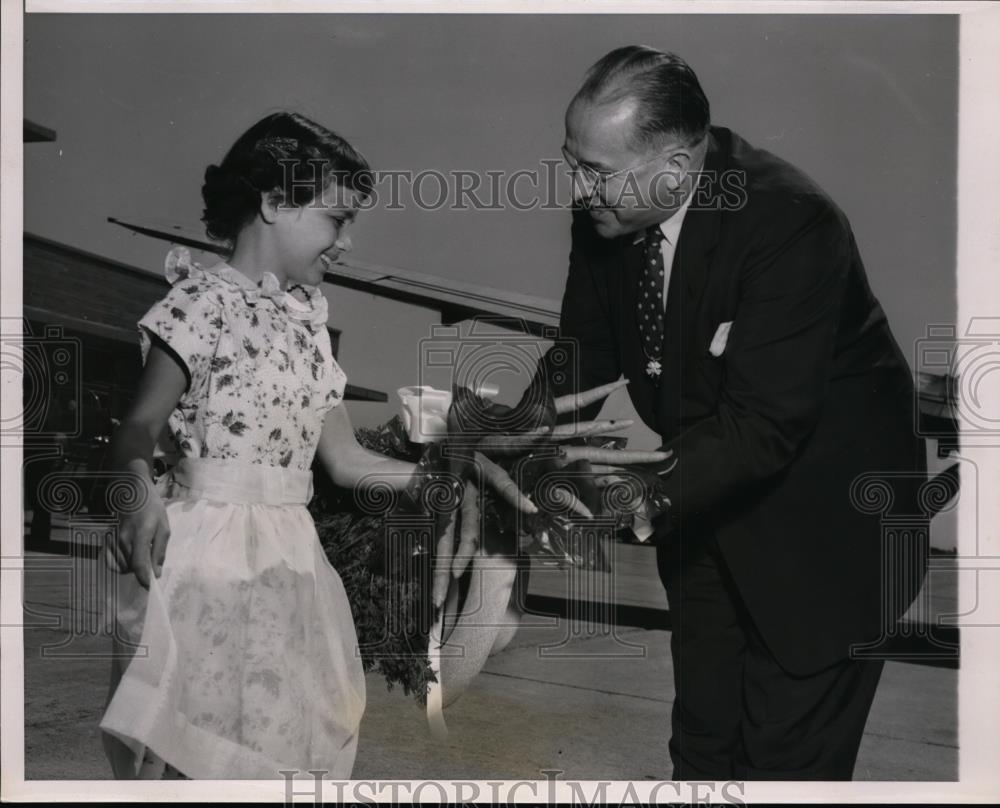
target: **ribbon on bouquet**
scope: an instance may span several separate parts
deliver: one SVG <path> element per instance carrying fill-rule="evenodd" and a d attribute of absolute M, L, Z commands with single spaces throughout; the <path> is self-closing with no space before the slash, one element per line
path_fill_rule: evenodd
<path fill-rule="evenodd" d="M 439 443 L 449 437 L 448 414 L 453 401 L 453 393 L 428 386 L 407 386 L 397 390 L 401 406 L 401 417 L 407 438 L 415 444 Z M 448 731 L 443 712 L 445 704 L 442 651 L 461 617 L 457 612 L 459 595 L 456 581 L 449 588 L 445 604 L 439 609 L 429 631 L 427 656 L 435 680 L 428 683 L 426 709 L 429 730 L 434 738 L 441 739 L 447 737 Z M 453 701 L 475 676 L 487 656 L 499 650 L 501 638 L 488 638 L 489 647 L 479 647 L 485 638 L 465 630 L 466 642 L 462 644 L 458 665 L 449 664 L 449 691 L 456 691 L 448 701 Z M 488 593 L 492 601 L 503 600 L 503 611 L 507 611 L 517 564 L 510 571 L 509 581 L 495 581 L 488 570 L 480 570 L 474 560 L 469 573 L 485 580 L 473 580 L 472 587 L 478 582 L 491 589 L 499 585 L 499 590 Z M 495 385 L 482 384 L 474 391 L 480 398 L 492 398 L 500 392 Z M 445 653 L 446 663 L 456 661 L 447 658 L 449 653 L 454 654 L 458 643 L 453 643 Z M 509 636 L 503 645 L 513 636 L 513 632 L 506 632 Z M 470 642 L 473 647 L 465 647 Z"/>
<path fill-rule="evenodd" d="M 441 441 L 448 435 L 447 415 L 454 395 L 449 391 L 438 390 L 431 386 L 410 386 L 400 388 L 397 392 L 401 402 L 401 416 L 408 439 L 413 443 L 422 444 Z M 482 397 L 494 397 L 500 392 L 495 385 L 483 384 L 476 389 L 476 394 Z"/>

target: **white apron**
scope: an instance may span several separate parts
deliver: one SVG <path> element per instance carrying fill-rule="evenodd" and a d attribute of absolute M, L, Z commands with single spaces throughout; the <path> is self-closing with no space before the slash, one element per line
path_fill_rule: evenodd
<path fill-rule="evenodd" d="M 143 759 L 168 763 L 191 779 L 267 779 L 283 777 L 282 771 L 322 770 L 332 779 L 350 779 L 365 702 L 365 683 L 351 611 L 340 579 L 327 560 L 306 505 L 312 493 L 311 471 L 220 460 L 184 458 L 162 484 L 171 531 L 161 577 L 146 592 L 132 574 L 114 577 L 108 593 L 108 608 L 117 625 L 117 653 L 133 645 L 131 661 L 113 665 L 109 702 L 100 727 L 116 778 L 137 778 Z"/>

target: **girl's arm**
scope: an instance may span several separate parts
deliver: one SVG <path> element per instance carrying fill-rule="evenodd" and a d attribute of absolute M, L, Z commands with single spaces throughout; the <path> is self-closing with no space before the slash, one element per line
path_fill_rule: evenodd
<path fill-rule="evenodd" d="M 396 491 L 406 491 L 411 483 L 419 484 L 426 481 L 425 475 L 434 473 L 418 468 L 417 464 L 394 459 L 365 449 L 358 443 L 345 407 L 342 403 L 327 414 L 317 448 L 317 456 L 335 484 L 341 487 L 351 489 L 387 484 Z M 477 453 L 478 463 L 483 471 L 485 484 L 494 489 L 512 505 L 527 514 L 537 513 L 537 507 L 519 491 L 515 482 L 504 472 Z M 412 489 L 407 494 L 412 497 L 416 495 Z"/>
<path fill-rule="evenodd" d="M 109 450 L 108 463 L 111 470 L 126 475 L 142 487 L 136 501 L 145 503 L 135 511 L 124 514 L 120 522 L 116 546 L 112 548 L 120 571 L 132 571 L 143 586 L 149 588 L 151 570 L 159 577 L 165 555 L 169 529 L 164 506 L 152 483 L 152 454 L 169 416 L 187 387 L 187 378 L 181 365 L 154 340 L 150 347 L 133 404 L 114 433 Z"/>
<path fill-rule="evenodd" d="M 388 485 L 398 491 L 404 490 L 413 477 L 416 464 L 391 458 L 366 449 L 358 443 L 345 406 L 342 402 L 327 413 L 317 448 L 317 454 L 324 468 L 337 486 L 350 489 L 369 486 L 373 484 Z"/>

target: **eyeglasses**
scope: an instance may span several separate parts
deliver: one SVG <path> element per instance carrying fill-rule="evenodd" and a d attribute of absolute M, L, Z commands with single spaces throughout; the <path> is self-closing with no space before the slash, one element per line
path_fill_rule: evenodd
<path fill-rule="evenodd" d="M 606 190 L 609 181 L 647 166 L 670 155 L 670 153 L 662 153 L 640 163 L 615 171 L 602 170 L 583 162 L 578 161 L 570 155 L 563 145 L 561 149 L 563 158 L 572 173 L 575 186 L 577 175 L 582 176 L 590 189 L 585 196 L 589 199 L 599 187 L 602 193 Z"/>

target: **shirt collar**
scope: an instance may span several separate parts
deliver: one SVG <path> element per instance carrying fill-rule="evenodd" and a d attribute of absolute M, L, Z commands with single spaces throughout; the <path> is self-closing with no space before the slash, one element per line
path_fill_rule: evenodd
<path fill-rule="evenodd" d="M 672 247 L 676 247 L 685 216 L 693 197 L 693 193 L 689 193 L 687 197 L 680 207 L 667 219 L 659 224 L 660 230 L 666 240 L 670 243 Z M 646 231 L 642 230 L 635 234 L 633 244 L 637 244 L 643 240 Z"/>
<path fill-rule="evenodd" d="M 177 245 L 168 254 L 165 264 L 165 274 L 171 284 L 184 280 L 202 278 L 207 274 L 216 277 L 237 287 L 248 304 L 255 305 L 262 299 L 269 299 L 282 311 L 286 313 L 293 319 L 307 322 L 314 330 L 326 324 L 328 317 L 328 302 L 319 287 L 295 284 L 295 292 L 283 290 L 276 276 L 268 270 L 264 272 L 260 281 L 256 282 L 223 260 L 206 270 L 191 259 L 189 249 Z"/>

